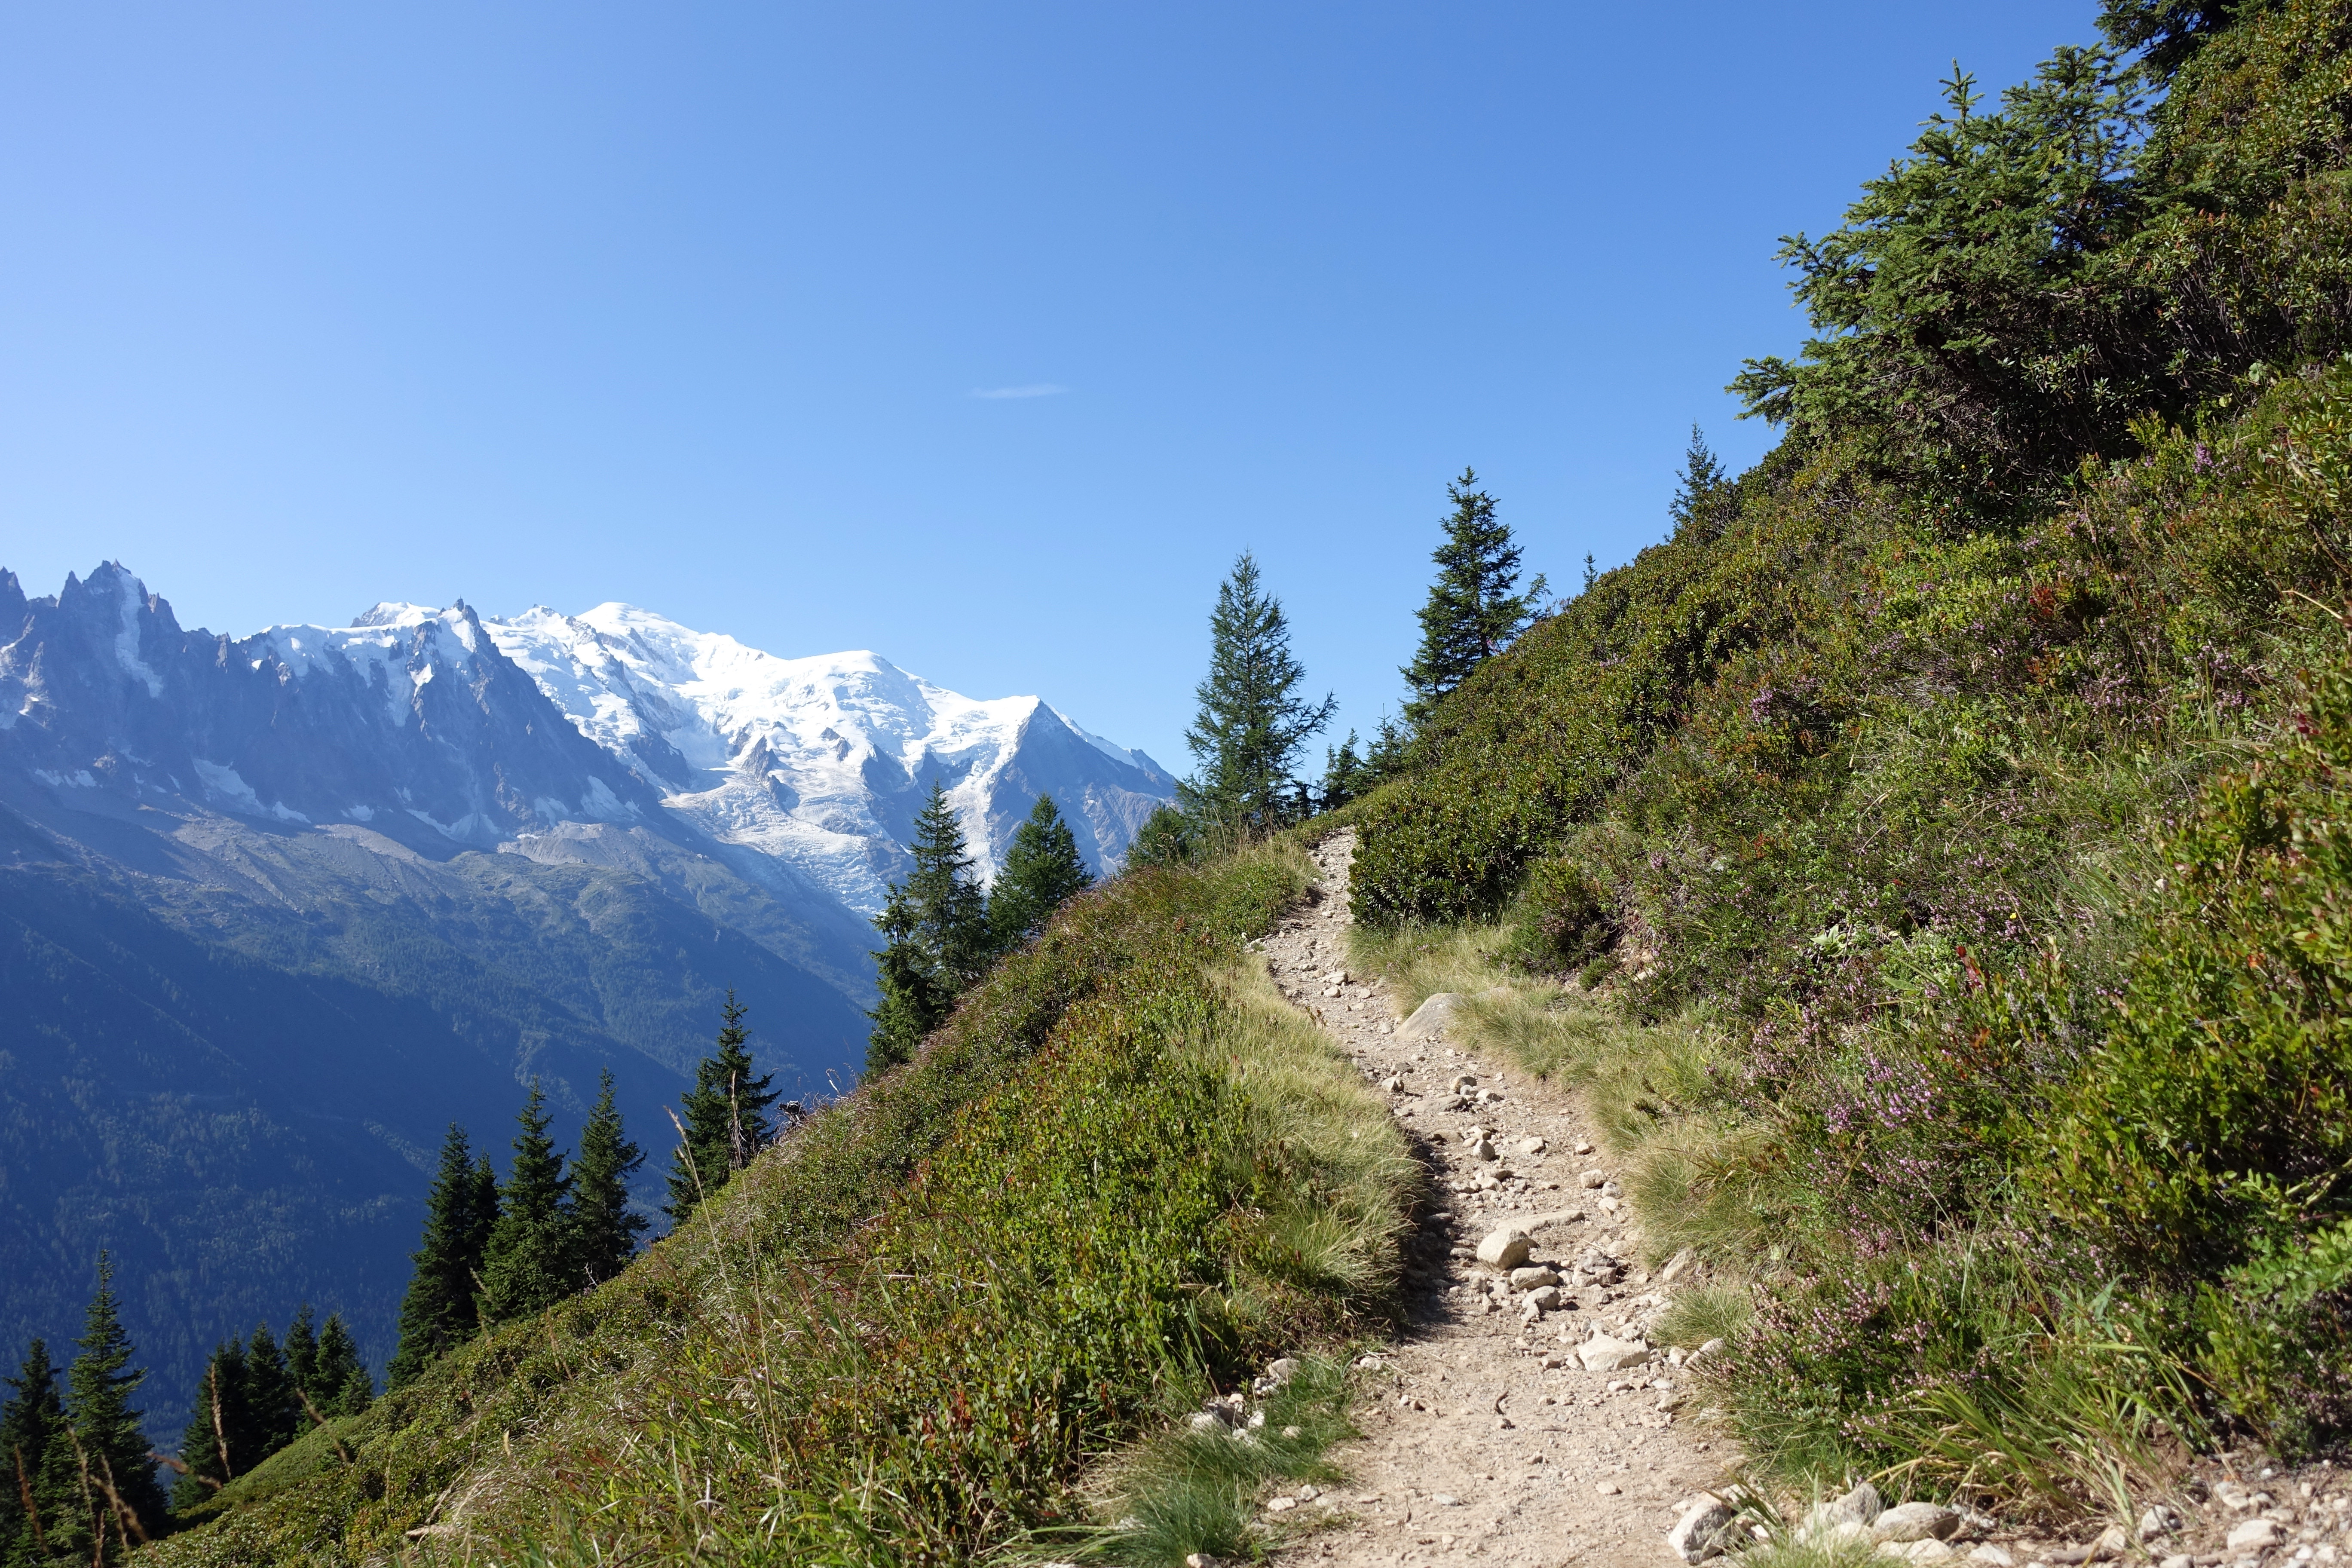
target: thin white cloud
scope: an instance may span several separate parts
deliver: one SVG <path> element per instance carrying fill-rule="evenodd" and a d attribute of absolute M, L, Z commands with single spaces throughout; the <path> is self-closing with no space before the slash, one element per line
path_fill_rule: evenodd
<path fill-rule="evenodd" d="M 1068 392 L 1066 387 L 1054 384 L 1030 384 L 973 390 L 969 394 L 970 397 L 990 400 L 1023 399 L 1056 395 Z"/>

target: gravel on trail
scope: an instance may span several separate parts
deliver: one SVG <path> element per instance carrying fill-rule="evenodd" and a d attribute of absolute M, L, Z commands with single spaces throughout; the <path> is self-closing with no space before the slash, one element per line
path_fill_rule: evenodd
<path fill-rule="evenodd" d="M 1274 981 L 1331 1034 L 1385 1095 L 1406 1136 L 1433 1175 L 1439 1207 L 1407 1250 L 1407 1330 L 1381 1353 L 1355 1419 L 1367 1436 L 1334 1454 L 1350 1478 L 1312 1500 L 1327 1525 L 1290 1542 L 1277 1559 L 1288 1564 L 1439 1564 L 1465 1559 L 1511 1565 L 1678 1563 L 1665 1538 L 1692 1494 L 1727 1484 L 1738 1458 L 1723 1439 L 1690 1430 L 1687 1381 L 1648 1332 L 1670 1289 L 1642 1268 L 1642 1238 L 1591 1127 L 1570 1095 L 1507 1065 L 1474 1058 L 1444 1032 L 1412 1039 L 1386 987 L 1347 971 L 1349 829 L 1317 847 L 1318 895 L 1261 944 Z M 1490 1268 L 1474 1256 L 1481 1241 L 1507 1226 L 1527 1231 L 1533 1245 L 1525 1261 Z M 1600 1337 L 1654 1352 L 1643 1364 L 1588 1372 L 1576 1352 Z M 1531 1313 L 1526 1299 L 1548 1291 L 1552 1309 Z"/>

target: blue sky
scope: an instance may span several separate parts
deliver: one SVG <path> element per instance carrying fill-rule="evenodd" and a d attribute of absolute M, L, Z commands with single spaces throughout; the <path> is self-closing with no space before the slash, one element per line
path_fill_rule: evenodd
<path fill-rule="evenodd" d="M 1254 548 L 1293 616 L 1296 650 L 1361 730 L 1396 700 L 1449 477 L 1474 464 L 1556 585 L 1654 541 L 1690 423 L 1742 468 L 1769 441 L 1720 391 L 1745 356 L 1792 349 L 1802 328 L 1770 257 L 1782 232 L 1822 229 L 1911 137 L 1955 56 L 1990 87 L 2020 79 L 2056 44 L 2090 40 L 2092 5 L 1954 4 L 929 5 L 11 5 L 0 10 L 0 557 L 37 594 L 102 559 L 121 558 L 194 624 L 241 634 L 274 621 L 341 621 L 378 598 L 470 602 L 487 614 L 625 599 L 790 656 L 861 646 L 975 697 L 1037 691 L 1087 726 L 1178 765 L 1214 586 L 1238 549 Z"/>

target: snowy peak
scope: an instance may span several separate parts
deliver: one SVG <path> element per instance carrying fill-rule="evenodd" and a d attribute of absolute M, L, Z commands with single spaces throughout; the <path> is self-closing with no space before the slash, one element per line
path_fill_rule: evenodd
<path fill-rule="evenodd" d="M 888 881 L 903 874 L 903 844 L 933 780 L 947 786 L 975 853 L 992 874 L 1038 793 L 1053 793 L 1097 871 L 1115 868 L 1141 820 L 1172 794 L 1172 782 L 1148 758 L 1093 737 L 1032 696 L 977 700 L 935 686 L 866 649 L 787 659 L 721 634 L 699 632 L 635 606 L 609 602 L 572 617 L 543 606 L 482 625 L 488 636 L 589 738 L 625 763 L 674 809 L 714 837 L 778 858 L 818 879 L 853 910 L 877 910 Z"/>

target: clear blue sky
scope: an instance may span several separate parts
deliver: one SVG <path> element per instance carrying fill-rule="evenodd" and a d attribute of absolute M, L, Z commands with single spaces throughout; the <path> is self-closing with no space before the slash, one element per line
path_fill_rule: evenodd
<path fill-rule="evenodd" d="M 378 598 L 470 602 L 488 614 L 625 599 L 790 656 L 863 646 L 972 696 L 1038 692 L 1084 723 L 1178 766 L 1214 585 L 1238 549 L 1254 547 L 1294 618 L 1296 650 L 1360 729 L 1395 700 L 1449 477 L 1474 464 L 1556 584 L 1654 541 L 1690 423 L 1743 468 L 1769 439 L 1720 392 L 1745 355 L 1790 350 L 1801 331 L 1770 255 L 1783 231 L 1823 228 L 1914 134 L 1954 56 L 1994 87 L 2092 32 L 2090 3 L 1557 5 L 32 5 L 0 9 L 0 555 L 34 594 L 120 557 L 196 625 L 241 634 L 277 620 L 341 621 Z"/>

